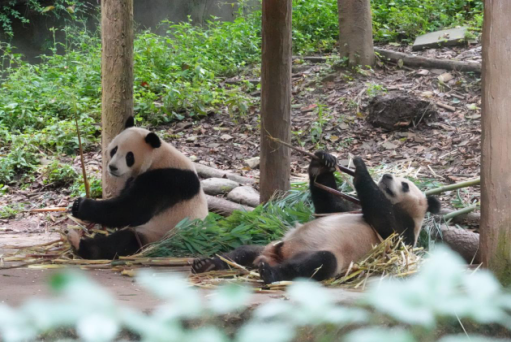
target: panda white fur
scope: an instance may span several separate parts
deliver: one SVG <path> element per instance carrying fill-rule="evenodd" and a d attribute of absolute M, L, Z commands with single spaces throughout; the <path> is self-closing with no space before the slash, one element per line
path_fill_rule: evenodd
<path fill-rule="evenodd" d="M 327 192 L 314 186 L 314 181 L 332 187 L 336 187 L 333 173 L 335 169 L 336 158 L 322 151 L 315 153 L 320 159 L 312 161 L 309 171 L 312 198 L 317 213 L 343 212 L 314 220 L 289 231 L 281 241 L 271 243 L 266 246 L 243 246 L 223 256 L 243 265 L 259 267 L 259 271 L 265 283 L 304 277 L 319 280 L 327 279 L 339 274 L 348 267 L 351 262 L 356 262 L 369 252 L 373 246 L 380 243 L 377 233 L 384 239 L 395 232 L 401 234 L 408 245 L 415 245 L 425 216 L 427 211 L 438 212 L 440 208 L 439 200 L 431 196 L 426 197 L 414 184 L 406 179 L 385 174 L 378 185 L 372 180 L 362 159 L 354 158 L 355 170 L 354 184 L 361 204 L 362 213 L 346 212 L 354 208 L 338 197 L 334 198 Z M 195 259 L 191 270 L 197 273 L 215 269 L 223 269 L 228 266 L 217 257 Z"/>
<path fill-rule="evenodd" d="M 142 128 L 133 127 L 135 122 L 131 118 L 127 121 L 125 130 L 115 137 L 108 147 L 109 162 L 108 167 L 109 176 L 126 182 L 124 187 L 115 198 L 104 200 L 97 200 L 82 198 L 77 199 L 72 206 L 72 215 L 80 219 L 116 228 L 132 227 L 120 230 L 108 236 L 98 236 L 92 239 L 81 239 L 76 232 L 70 231 L 67 236 L 77 254 L 86 259 L 110 259 L 135 253 L 144 245 L 158 240 L 185 218 L 194 219 L 204 219 L 208 213 L 207 201 L 192 162 L 170 144 L 163 141 L 154 133 Z"/>

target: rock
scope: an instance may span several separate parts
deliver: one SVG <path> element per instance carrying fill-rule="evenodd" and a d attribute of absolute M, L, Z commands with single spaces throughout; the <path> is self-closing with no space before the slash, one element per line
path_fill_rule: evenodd
<path fill-rule="evenodd" d="M 371 100 L 368 107 L 369 113 L 367 121 L 375 127 L 381 127 L 390 130 L 396 130 L 405 128 L 411 125 L 415 125 L 427 119 L 434 119 L 437 115 L 437 108 L 435 104 L 429 101 L 415 97 L 415 96 L 403 93 L 391 93 L 381 96 L 377 96 Z"/>
<path fill-rule="evenodd" d="M 322 79 L 322 83 L 331 82 L 335 81 L 335 80 L 337 76 L 337 74 L 331 74 L 326 76 Z"/>
<path fill-rule="evenodd" d="M 432 74 L 436 75 L 440 75 L 446 72 L 446 70 L 444 69 L 432 69 L 430 70 Z"/>
<path fill-rule="evenodd" d="M 399 147 L 391 142 L 387 141 L 383 143 L 382 146 L 383 147 L 388 150 L 393 150 L 397 148 L 397 147 Z"/>
<path fill-rule="evenodd" d="M 255 169 L 259 167 L 260 161 L 260 157 L 255 157 L 251 158 L 244 160 L 245 165 L 249 167 L 251 169 Z"/>
<path fill-rule="evenodd" d="M 209 178 L 201 181 L 202 187 L 205 193 L 212 195 L 216 195 L 229 193 L 233 189 L 239 186 L 239 183 L 228 179 L 222 178 Z"/>
<path fill-rule="evenodd" d="M 453 79 L 453 78 L 452 74 L 448 73 L 444 73 L 439 76 L 438 75 L 438 80 L 443 83 L 447 83 L 449 81 Z"/>
<path fill-rule="evenodd" d="M 466 45 L 466 36 L 468 32 L 467 27 L 461 27 L 457 28 L 433 32 L 417 37 L 413 45 L 412 50 L 415 51 L 424 49 L 429 48 L 437 48 L 443 46 L 453 46 Z"/>
<path fill-rule="evenodd" d="M 245 204 L 250 206 L 255 207 L 260 204 L 260 196 L 259 192 L 250 186 L 241 186 L 235 188 L 227 194 L 227 199 L 236 203 Z"/>

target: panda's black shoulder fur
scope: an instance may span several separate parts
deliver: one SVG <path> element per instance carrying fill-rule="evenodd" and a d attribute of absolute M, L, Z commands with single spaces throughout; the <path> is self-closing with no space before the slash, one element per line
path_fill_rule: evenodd
<path fill-rule="evenodd" d="M 100 201 L 82 198 L 74 203 L 72 210 L 73 215 L 78 218 L 111 227 L 120 227 L 141 225 L 149 221 L 153 216 L 178 203 L 192 198 L 200 192 L 200 182 L 195 172 L 191 170 L 185 170 L 173 168 L 165 168 L 147 171 L 134 179 L 128 180 L 120 195 L 116 198 Z"/>

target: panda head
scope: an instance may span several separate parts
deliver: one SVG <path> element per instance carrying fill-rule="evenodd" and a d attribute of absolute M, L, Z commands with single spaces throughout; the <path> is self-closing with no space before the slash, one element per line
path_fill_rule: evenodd
<path fill-rule="evenodd" d="M 393 204 L 398 205 L 408 213 L 413 218 L 423 218 L 427 212 L 436 213 L 440 212 L 440 202 L 435 196 L 427 196 L 412 182 L 404 178 L 395 176 L 388 174 L 382 175 L 382 177 L 378 185 L 385 195 L 391 202 Z"/>
<path fill-rule="evenodd" d="M 161 147 L 161 141 L 156 134 L 145 129 L 134 127 L 134 122 L 132 117 L 127 121 L 125 130 L 115 137 L 109 145 L 107 153 L 109 157 L 108 172 L 111 176 L 124 178 L 135 177 L 145 172 L 150 169 L 154 158 L 154 152 Z"/>

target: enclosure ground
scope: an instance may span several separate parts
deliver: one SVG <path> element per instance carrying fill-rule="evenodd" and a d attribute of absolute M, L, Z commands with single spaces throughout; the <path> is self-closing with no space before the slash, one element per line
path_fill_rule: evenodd
<path fill-rule="evenodd" d="M 66 269 L 79 269 L 77 266 L 57 269 L 42 269 L 20 268 L 0 270 L 0 302 L 13 306 L 17 306 L 34 297 L 47 297 L 52 295 L 49 290 L 48 281 L 51 275 Z M 111 270 L 85 270 L 86 275 L 109 291 L 120 304 L 144 311 L 154 309 L 161 301 L 144 290 L 135 282 L 134 278 L 125 276 Z M 6 234 L 1 236 L 0 243 L 0 254 L 8 251 L 2 247 L 8 245 L 23 246 L 43 243 L 58 238 L 57 234 L 33 233 L 25 233 L 21 232 L 16 234 Z M 361 292 L 337 288 L 328 290 L 337 302 L 349 304 L 360 297 Z M 284 291 L 275 293 L 254 293 L 250 300 L 250 305 L 257 305 L 272 300 L 279 300 L 284 298 Z M 151 269 L 160 276 L 171 273 L 180 273 L 184 276 L 190 274 L 190 267 L 162 267 Z M 205 289 L 199 289 L 200 293 L 206 298 L 212 291 Z"/>
<path fill-rule="evenodd" d="M 479 75 L 445 70 L 422 70 L 386 63 L 381 64 L 371 71 L 337 68 L 327 63 L 314 63 L 297 60 L 293 66 L 292 133 L 294 145 L 311 151 L 324 149 L 337 155 L 342 164 L 347 164 L 352 156 L 362 156 L 371 168 L 380 168 L 418 178 L 422 189 L 434 185 L 455 183 L 479 177 L 480 164 L 480 114 L 481 93 Z M 233 117 L 223 112 L 214 113 L 199 120 L 188 118 L 181 122 L 152 128 L 196 162 L 220 169 L 232 171 L 257 179 L 260 171 L 246 167 L 243 161 L 259 155 L 259 91 L 253 91 L 254 104 L 245 116 Z M 74 224 L 64 212 L 29 213 L 29 209 L 47 207 L 67 207 L 73 199 L 68 188 L 56 188 L 44 183 L 39 175 L 30 186 L 22 188 L 14 186 L 0 198 L 0 207 L 11 207 L 21 211 L 14 217 L 0 219 L 0 255 L 3 245 L 32 245 L 58 238 L 58 231 Z M 399 92 L 449 106 L 439 106 L 437 119 L 420 123 L 417 127 L 388 131 L 370 126 L 366 121 L 368 103 L 375 95 Z M 1 299 L 11 303 L 38 292 L 45 293 L 45 277 L 55 271 L 20 269 L 0 271 L 2 282 Z M 108 271 L 89 271 L 90 274 L 117 293 L 119 299 L 144 305 L 146 297 L 136 291 L 131 279 Z M 463 48 L 447 48 L 426 50 L 418 54 L 428 57 L 480 62 L 480 45 Z M 476 187 L 442 194 L 442 207 L 462 207 L 479 200 L 479 189 Z M 302 155 L 292 152 L 292 179 L 306 181 L 309 160 Z M 89 175 L 101 175 L 100 150 L 86 152 L 86 167 Z M 223 82 L 236 82 L 256 79 L 255 69 L 247 69 L 243 74 Z M 79 171 L 79 158 L 62 157 L 60 162 L 71 163 Z M 333 290 L 340 301 L 351 297 L 341 290 Z M 184 269 L 164 269 L 159 272 L 189 272 Z M 410 48 L 386 47 L 402 51 L 409 52 Z M 273 298 L 265 294 L 256 298 Z"/>

